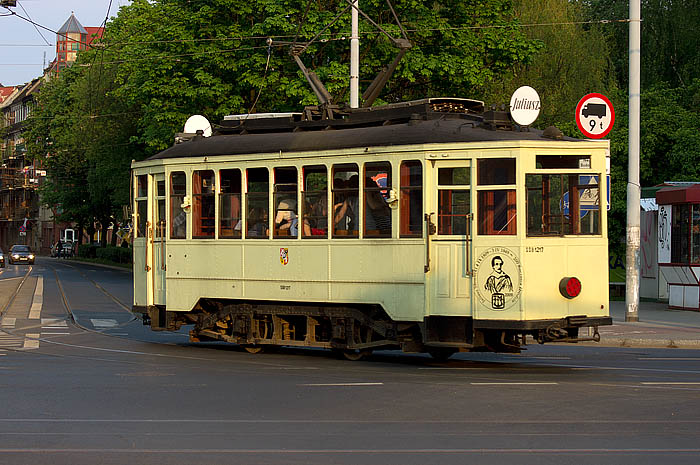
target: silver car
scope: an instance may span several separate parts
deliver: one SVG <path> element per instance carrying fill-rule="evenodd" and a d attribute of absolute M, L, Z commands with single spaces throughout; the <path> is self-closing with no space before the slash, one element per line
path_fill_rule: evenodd
<path fill-rule="evenodd" d="M 25 263 L 34 264 L 35 256 L 28 245 L 13 245 L 10 251 L 9 258 L 8 260 L 10 264 Z"/>

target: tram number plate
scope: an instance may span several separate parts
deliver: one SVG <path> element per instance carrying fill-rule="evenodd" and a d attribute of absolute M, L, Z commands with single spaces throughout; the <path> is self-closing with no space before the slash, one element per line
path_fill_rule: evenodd
<path fill-rule="evenodd" d="M 525 247 L 525 252 L 528 253 L 540 253 L 544 252 L 544 247 L 542 246 L 538 246 L 534 247 L 528 246 L 529 247 Z"/>

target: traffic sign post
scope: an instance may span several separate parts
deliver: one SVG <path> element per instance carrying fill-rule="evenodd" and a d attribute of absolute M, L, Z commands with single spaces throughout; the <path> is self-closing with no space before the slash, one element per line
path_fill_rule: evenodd
<path fill-rule="evenodd" d="M 586 137 L 594 139 L 603 138 L 608 134 L 614 125 L 615 115 L 613 105 L 607 97 L 598 93 L 590 93 L 583 97 L 579 102 L 576 108 L 575 118 L 578 128 Z"/>

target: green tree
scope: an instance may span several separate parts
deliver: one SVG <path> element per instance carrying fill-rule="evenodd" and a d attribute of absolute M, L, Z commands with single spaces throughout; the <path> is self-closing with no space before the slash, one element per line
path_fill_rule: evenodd
<path fill-rule="evenodd" d="M 606 37 L 599 26 L 581 24 L 588 14 L 586 5 L 578 1 L 560 0 L 544 0 L 536 2 L 515 0 L 516 14 L 528 38 L 540 42 L 542 46 L 530 63 L 515 63 L 510 72 L 502 79 L 491 84 L 482 96 L 487 102 L 508 104 L 513 91 L 523 85 L 529 85 L 537 90 L 542 101 L 542 109 L 536 125 L 543 128 L 553 124 L 572 136 L 579 136 L 574 120 L 576 104 L 586 94 L 592 92 L 610 93 L 616 86 L 610 61 Z"/>

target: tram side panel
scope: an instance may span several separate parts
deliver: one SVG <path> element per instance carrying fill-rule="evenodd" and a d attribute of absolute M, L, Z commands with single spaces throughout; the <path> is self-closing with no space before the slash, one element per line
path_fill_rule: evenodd
<path fill-rule="evenodd" d="M 404 244 L 390 243 L 368 245 L 360 241 L 335 242 L 247 240 L 245 244 L 219 241 L 198 243 L 170 241 L 168 253 L 168 275 L 167 294 L 169 311 L 191 311 L 200 298 L 295 302 L 323 302 L 341 304 L 380 304 L 390 317 L 397 321 L 422 321 L 424 314 L 424 279 L 423 272 L 424 246 L 419 243 Z"/>

